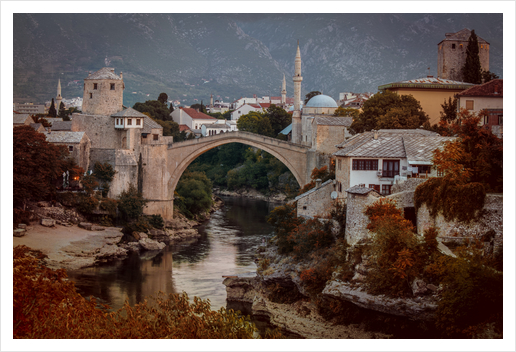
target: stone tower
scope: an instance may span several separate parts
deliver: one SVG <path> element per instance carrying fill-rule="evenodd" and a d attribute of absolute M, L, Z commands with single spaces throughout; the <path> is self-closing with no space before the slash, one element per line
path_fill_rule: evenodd
<path fill-rule="evenodd" d="M 61 89 L 61 85 L 60 80 L 59 78 L 58 83 L 57 90 L 56 103 L 55 107 L 57 111 L 59 111 L 60 105 L 62 101 Z"/>
<path fill-rule="evenodd" d="M 301 144 L 302 140 L 302 133 L 301 110 L 300 106 L 301 104 L 301 85 L 302 79 L 301 72 L 301 58 L 299 46 L 299 42 L 298 40 L 297 50 L 295 60 L 295 71 L 293 79 L 294 85 L 294 108 L 292 120 L 292 142 L 294 143 Z"/>
<path fill-rule="evenodd" d="M 89 76 L 84 79 L 84 89 L 82 110 L 83 114 L 94 115 L 111 115 L 123 110 L 123 92 L 125 87 L 124 85 L 122 72 L 121 71 L 120 76 L 116 75 L 113 68 L 105 67 Z"/>
<path fill-rule="evenodd" d="M 211 94 L 210 97 L 210 108 L 213 108 L 213 94 Z"/>
<path fill-rule="evenodd" d="M 282 89 L 281 92 L 281 105 L 282 103 L 284 107 L 286 103 L 286 84 L 285 75 L 283 75 Z"/>
<path fill-rule="evenodd" d="M 455 33 L 445 33 L 446 38 L 441 41 L 438 45 L 438 70 L 437 74 L 438 78 L 448 79 L 452 80 L 461 81 L 463 80 L 462 71 L 466 58 L 466 51 L 471 31 L 468 29 L 464 29 Z M 489 43 L 477 35 L 479 50 L 479 54 L 481 69 L 487 71 L 489 70 Z"/>

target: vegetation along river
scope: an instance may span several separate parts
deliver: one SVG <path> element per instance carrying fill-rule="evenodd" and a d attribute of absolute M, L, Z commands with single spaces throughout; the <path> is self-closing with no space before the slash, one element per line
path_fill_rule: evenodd
<path fill-rule="evenodd" d="M 85 297 L 94 296 L 102 303 L 110 305 L 114 309 L 122 308 L 126 297 L 131 305 L 141 302 L 147 296 L 153 295 L 158 291 L 173 293 L 187 292 L 190 298 L 197 296 L 204 299 L 209 299 L 213 310 L 226 306 L 226 288 L 222 283 L 224 275 L 255 276 L 256 267 L 254 256 L 257 247 L 271 235 L 272 227 L 264 220 L 271 209 L 278 205 L 261 200 L 223 197 L 224 206 L 212 214 L 211 219 L 198 228 L 202 237 L 194 242 L 168 246 L 155 257 L 144 252 L 140 255 L 134 253 L 124 260 L 109 264 L 68 272 L 70 279 L 74 281 L 79 292 Z"/>

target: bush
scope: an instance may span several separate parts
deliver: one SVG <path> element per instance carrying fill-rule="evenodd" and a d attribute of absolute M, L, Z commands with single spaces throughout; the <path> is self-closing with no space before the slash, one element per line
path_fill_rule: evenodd
<path fill-rule="evenodd" d="M 118 204 L 117 200 L 108 198 L 104 198 L 100 203 L 99 208 L 102 210 L 107 211 L 112 218 L 114 218 L 116 216 L 117 204 Z"/>
<path fill-rule="evenodd" d="M 56 194 L 56 197 L 57 201 L 66 206 L 72 207 L 76 207 L 79 203 L 81 199 L 82 198 L 80 194 L 72 192 L 60 192 Z"/>
<path fill-rule="evenodd" d="M 148 223 L 146 219 L 142 218 L 141 217 L 138 221 L 132 222 L 125 225 L 122 229 L 122 233 L 128 235 L 132 235 L 134 231 L 135 232 L 141 232 L 145 233 L 153 227 Z"/>
<path fill-rule="evenodd" d="M 152 216 L 151 214 L 149 221 L 150 225 L 157 229 L 163 229 L 164 225 L 164 221 L 161 215 L 157 214 L 153 214 Z"/>
<path fill-rule="evenodd" d="M 13 208 L 13 224 L 15 228 L 20 224 L 24 224 L 29 225 L 31 221 L 33 214 L 34 213 L 20 209 L 15 208 L 14 210 Z"/>
<path fill-rule="evenodd" d="M 99 203 L 98 199 L 92 196 L 82 196 L 77 206 L 77 210 L 84 214 L 89 215 L 93 214 L 93 211 L 96 210 Z"/>
<path fill-rule="evenodd" d="M 85 175 L 87 176 L 82 176 L 81 181 L 81 183 L 87 195 L 91 196 L 96 188 L 100 185 L 99 184 L 93 175 Z"/>
<path fill-rule="evenodd" d="M 215 338 L 233 339 L 238 338 L 253 338 L 256 328 L 247 317 L 241 317 L 233 311 L 222 308 L 217 311 L 212 311 L 209 301 L 194 297 L 191 303 L 186 293 L 165 295 L 161 293 L 131 307 L 126 300 L 125 306 L 117 311 L 109 311 L 110 306 L 98 304 L 95 298 L 86 299 L 76 292 L 73 281 L 68 280 L 64 269 L 52 270 L 46 267 L 42 261 L 44 255 L 25 246 L 18 246 L 13 249 L 13 338 L 42 339 L 119 339 L 136 338 L 145 339 L 168 338 L 204 339 Z"/>
<path fill-rule="evenodd" d="M 310 219 L 301 222 L 291 233 L 288 237 L 289 241 L 294 244 L 293 251 L 296 257 L 301 257 L 312 252 L 323 248 L 327 248 L 335 242 L 335 238 L 333 236 L 329 227 L 330 223 L 323 224 L 319 219 Z"/>
<path fill-rule="evenodd" d="M 128 190 L 124 190 L 120 195 L 118 201 L 118 208 L 121 214 L 126 221 L 139 219 L 138 218 L 142 215 L 144 206 L 148 203 L 143 197 L 142 194 L 138 191 L 134 185 L 130 184 Z"/>
<path fill-rule="evenodd" d="M 204 212 L 209 211 L 212 205 L 212 183 L 203 172 L 190 172 L 188 173 L 184 173 L 178 183 L 176 190 L 178 197 L 176 204 L 182 213 L 189 218 L 193 218 L 198 215 Z"/>
<path fill-rule="evenodd" d="M 273 209 L 267 218 L 267 222 L 273 226 L 274 226 L 277 239 L 278 251 L 281 254 L 289 253 L 293 251 L 295 243 L 289 238 L 289 234 L 301 223 L 302 219 L 297 217 L 297 207 L 293 204 L 286 204 L 286 205 L 277 207 Z"/>

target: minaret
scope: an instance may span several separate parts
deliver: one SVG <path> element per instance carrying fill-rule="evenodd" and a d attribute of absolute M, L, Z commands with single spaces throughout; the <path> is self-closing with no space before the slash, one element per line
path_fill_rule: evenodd
<path fill-rule="evenodd" d="M 298 41 L 297 50 L 295 60 L 295 73 L 293 78 L 294 86 L 294 108 L 292 120 L 292 143 L 302 144 L 302 134 L 301 111 L 300 107 L 301 99 L 301 84 L 302 80 L 301 71 L 301 58 L 299 46 L 299 39 Z"/>
<path fill-rule="evenodd" d="M 60 78 L 58 81 L 57 92 L 56 103 L 55 107 L 57 111 L 59 111 L 60 105 L 62 101 L 61 89 Z"/>
<path fill-rule="evenodd" d="M 285 74 L 283 77 L 282 87 L 281 96 L 281 102 L 284 107 L 286 103 L 286 85 Z"/>
<path fill-rule="evenodd" d="M 211 94 L 210 97 L 210 108 L 213 108 L 213 94 Z"/>

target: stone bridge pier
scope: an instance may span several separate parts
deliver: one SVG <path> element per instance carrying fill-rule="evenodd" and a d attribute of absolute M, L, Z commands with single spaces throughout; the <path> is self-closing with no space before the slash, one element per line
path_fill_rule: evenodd
<path fill-rule="evenodd" d="M 316 151 L 304 146 L 247 132 L 235 131 L 212 136 L 159 146 L 150 146 L 142 150 L 142 175 L 140 179 L 142 183 L 142 194 L 149 202 L 143 213 L 148 214 L 160 214 L 166 219 L 171 219 L 173 215 L 173 209 L 174 191 L 181 176 L 190 163 L 202 154 L 218 146 L 231 143 L 240 143 L 261 149 L 269 153 L 285 164 L 295 177 L 301 187 L 310 181 L 311 172 L 314 167 L 318 167 Z"/>

